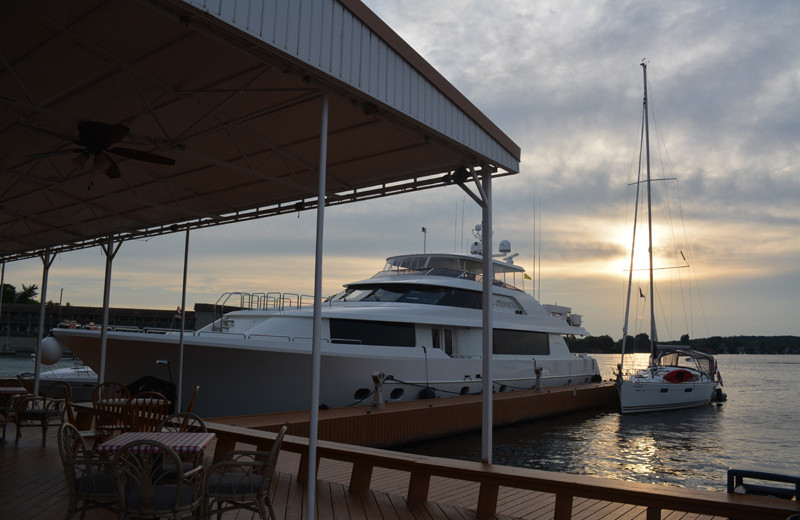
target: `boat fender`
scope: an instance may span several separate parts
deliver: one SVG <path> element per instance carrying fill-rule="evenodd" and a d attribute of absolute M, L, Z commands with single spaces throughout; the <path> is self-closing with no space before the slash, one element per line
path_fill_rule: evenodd
<path fill-rule="evenodd" d="M 436 394 L 434 389 L 430 387 L 425 387 L 427 388 L 422 389 L 419 394 L 419 399 L 434 399 L 436 398 Z"/>
<path fill-rule="evenodd" d="M 40 360 L 42 365 L 51 365 L 59 361 L 62 357 L 62 353 L 63 353 L 61 344 L 54 336 L 47 336 L 42 341 L 40 347 Z"/>

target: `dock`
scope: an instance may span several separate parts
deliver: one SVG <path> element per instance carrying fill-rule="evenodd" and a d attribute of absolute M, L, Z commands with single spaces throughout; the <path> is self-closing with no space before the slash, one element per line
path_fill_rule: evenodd
<path fill-rule="evenodd" d="M 322 440 L 373 447 L 384 447 L 478 430 L 482 427 L 482 395 L 466 395 L 442 398 L 388 403 L 384 409 L 375 409 L 370 404 L 343 408 L 319 410 L 318 438 Z M 494 425 L 498 426 L 590 409 L 610 408 L 617 405 L 617 396 L 613 381 L 536 390 L 532 389 L 495 393 L 493 403 Z M 308 436 L 309 415 L 307 411 L 213 418 L 208 420 L 216 423 L 265 431 L 277 432 L 284 423 L 289 422 L 289 435 Z"/>
<path fill-rule="evenodd" d="M 435 458 L 321 441 L 318 450 L 319 457 L 317 518 L 321 520 L 470 520 L 476 519 L 521 520 L 569 519 L 578 520 L 721 520 L 728 517 L 744 520 L 782 520 L 800 511 L 795 501 L 620 481 Z M 0 518 L 6 520 L 63 518 L 67 508 L 68 494 L 57 447 L 56 429 L 51 427 L 44 447 L 38 429 L 25 430 L 18 446 L 12 441 L 0 446 Z M 278 519 L 302 520 L 305 507 L 305 456 L 308 440 L 302 437 L 286 436 L 280 456 L 277 479 L 271 491 Z M 275 435 L 270 432 L 212 423 L 209 428 L 218 435 L 206 453 L 207 461 L 220 457 L 231 445 L 238 448 L 269 447 Z M 89 519 L 116 519 L 113 513 L 97 510 L 86 514 Z M 236 515 L 232 512 L 222 518 L 252 518 L 249 513 Z"/>

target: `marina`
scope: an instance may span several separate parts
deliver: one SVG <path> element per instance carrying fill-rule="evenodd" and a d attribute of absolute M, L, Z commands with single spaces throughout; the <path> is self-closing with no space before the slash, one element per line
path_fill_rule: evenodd
<path fill-rule="evenodd" d="M 729 377 L 741 393 L 752 393 L 753 414 L 736 413 L 721 427 L 729 408 L 698 405 L 677 415 L 623 415 L 613 406 L 614 386 L 593 356 L 569 351 L 564 337 L 587 335 L 579 315 L 564 305 L 544 305 L 516 284 L 527 277 L 505 239 L 493 246 L 493 183 L 520 173 L 521 147 L 360 0 L 245 2 L 190 0 L 95 0 L 63 4 L 2 1 L 0 92 L 1 194 L 0 285 L 6 298 L 6 263 L 41 261 L 41 285 L 22 286 L 26 304 L 39 306 L 38 324 L 15 321 L 16 330 L 36 339 L 32 376 L 4 381 L 4 440 L 0 445 L 0 519 L 71 517 L 77 501 L 105 500 L 87 518 L 155 517 L 155 492 L 171 498 L 157 505 L 201 517 L 214 492 L 225 498 L 229 474 L 205 478 L 238 448 L 261 493 L 253 497 L 264 518 L 267 503 L 274 519 L 524 520 L 783 520 L 800 512 L 797 501 L 738 492 L 758 489 L 749 479 L 770 477 L 775 472 L 743 467 L 728 475 L 728 490 L 666 476 L 686 476 L 697 467 L 717 474 L 728 453 L 796 464 L 796 411 L 766 407 L 796 402 L 796 372 L 780 389 L 782 397 L 757 395 L 758 382 L 771 387 L 773 372 Z M 426 227 L 421 255 L 406 247 L 371 278 L 356 280 L 327 301 L 322 290 L 326 208 L 432 189 L 456 191 L 480 211 L 480 237 L 469 251 L 428 253 Z M 260 257 L 248 269 L 231 260 L 202 286 L 245 280 L 248 288 L 221 298 L 210 326 L 191 332 L 186 324 L 190 236 L 200 230 L 295 214 L 315 216 L 313 266 L 303 279 L 314 295 L 251 292 L 261 272 L 280 279 L 280 271 L 262 260 L 296 237 L 285 228 L 274 243 L 255 233 L 246 242 Z M 58 258 L 89 248 L 103 252 L 102 319 L 83 329 L 46 326 L 50 270 Z M 124 330 L 110 325 L 111 288 L 139 288 L 148 283 L 167 290 L 177 332 Z M 135 266 L 138 283 L 111 277 L 120 246 L 169 235 L 183 245 L 183 280 L 151 281 L 160 256 L 153 250 Z M 573 234 L 560 236 L 588 251 L 611 248 L 593 241 L 602 234 L 603 215 L 585 205 L 596 226 L 569 220 Z M 531 427 L 559 433 L 559 421 L 590 427 L 578 436 L 567 427 L 563 445 L 524 451 Z M 588 198 L 580 190 L 604 179 L 572 179 L 571 154 L 563 154 L 562 183 L 574 189 L 571 205 Z M 92 368 L 48 367 L 65 346 Z M 475 59 L 482 74 L 456 77 L 482 79 L 486 86 L 515 84 Z M 240 250 L 213 242 L 215 258 L 235 259 Z M 528 233 L 525 213 L 502 207 L 518 229 Z M 239 509 L 242 490 L 242 478 L 227 491 L 228 502 Z M 398 232 L 398 221 L 383 226 L 370 214 L 372 233 Z M 558 292 L 558 297 L 579 306 L 583 289 Z M 80 392 L 73 404 L 65 377 L 77 378 Z M 200 415 L 178 420 L 168 412 L 195 408 Z M 507 184 L 527 196 L 533 178 Z M 483 26 L 463 34 L 496 33 L 497 21 Z M 639 465 L 614 460 L 621 451 L 639 458 Z M 86 264 L 86 272 L 99 284 L 100 270 Z M 551 95 L 536 96 L 561 112 Z M 181 487 L 188 474 L 195 484 L 187 493 Z M 539 106 L 532 120 L 547 122 Z M 800 482 L 794 470 L 782 482 Z M 614 471 L 595 471 L 610 460 Z M 673 379 L 696 374 L 669 371 Z M 223 518 L 248 518 L 236 510 Z M 376 246 L 364 232 L 361 243 Z"/>

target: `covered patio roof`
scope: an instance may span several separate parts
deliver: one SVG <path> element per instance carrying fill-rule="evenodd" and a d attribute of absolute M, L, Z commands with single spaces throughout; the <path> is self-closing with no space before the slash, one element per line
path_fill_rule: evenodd
<path fill-rule="evenodd" d="M 326 206 L 447 185 L 456 171 L 496 176 L 519 172 L 520 148 L 358 0 L 270 1 L 259 2 L 155 0 L 88 0 L 79 2 L 4 0 L 0 2 L 0 260 L 14 260 L 98 245 L 113 236 L 121 240 L 316 208 L 323 92 L 329 96 Z"/>

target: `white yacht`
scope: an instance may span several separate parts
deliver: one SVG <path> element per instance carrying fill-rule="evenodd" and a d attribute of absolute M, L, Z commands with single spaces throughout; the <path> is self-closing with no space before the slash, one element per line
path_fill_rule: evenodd
<path fill-rule="evenodd" d="M 388 402 L 480 393 L 482 384 L 482 259 L 479 255 L 422 253 L 389 257 L 383 270 L 367 279 L 347 284 L 344 290 L 323 302 L 322 325 L 320 404 L 331 408 L 371 402 L 376 387 L 372 374 L 383 374 L 380 395 Z M 183 395 L 190 395 L 197 384 L 201 388 L 193 410 L 206 417 L 224 416 L 307 409 L 310 400 L 312 305 L 297 295 L 227 293 L 217 302 L 214 322 L 196 332 L 186 332 L 184 340 Z M 580 384 L 601 380 L 597 362 L 588 356 L 570 354 L 563 335 L 588 335 L 580 325 L 580 316 L 561 306 L 543 306 L 513 283 L 523 281 L 524 269 L 513 264 L 513 256 L 493 260 L 495 277 L 493 289 L 494 327 L 493 386 L 496 392 Z M 167 379 L 178 373 L 178 333 L 108 331 L 106 379 L 127 383 L 147 375 Z M 53 329 L 52 334 L 64 346 L 99 373 L 100 353 L 100 331 L 80 329 Z M 236 302 L 236 310 L 230 310 L 231 300 Z"/>

